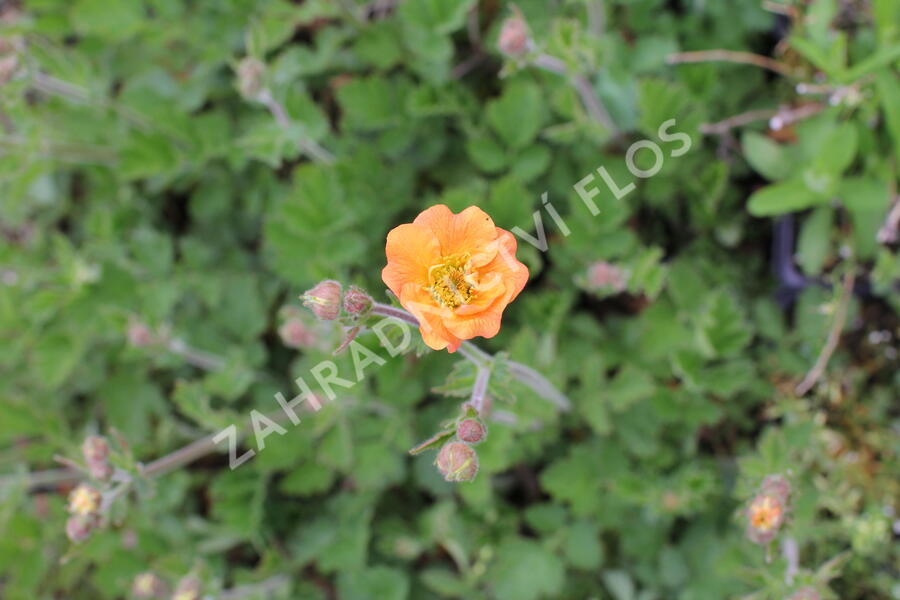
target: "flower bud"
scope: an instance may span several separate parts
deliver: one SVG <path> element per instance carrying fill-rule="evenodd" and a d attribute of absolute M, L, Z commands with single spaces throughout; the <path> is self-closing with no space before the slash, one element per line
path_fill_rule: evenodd
<path fill-rule="evenodd" d="M 478 457 L 474 449 L 462 442 L 449 442 L 440 449 L 435 464 L 447 482 L 473 481 L 478 471 Z"/>
<path fill-rule="evenodd" d="M 767 544 L 773 539 L 784 522 L 786 509 L 785 503 L 779 496 L 765 492 L 757 495 L 751 503 L 747 511 L 748 522 L 747 535 L 750 540 L 758 544 Z"/>
<path fill-rule="evenodd" d="M 87 539 L 91 534 L 97 521 L 93 515 L 88 515 L 74 514 L 67 521 L 65 527 L 66 534 L 70 541 L 74 543 L 79 543 Z"/>
<path fill-rule="evenodd" d="M 372 298 L 363 290 L 355 286 L 351 286 L 344 296 L 344 308 L 347 313 L 353 316 L 365 316 L 369 311 L 373 304 Z"/>
<path fill-rule="evenodd" d="M 821 596 L 819 592 L 814 588 L 809 586 L 801 589 L 796 592 L 789 597 L 788 600 L 821 600 Z"/>
<path fill-rule="evenodd" d="M 341 284 L 335 281 L 329 280 L 321 282 L 311 289 L 306 292 L 302 297 L 304 305 L 310 308 L 317 317 L 322 320 L 336 320 L 340 314 L 342 290 Z"/>
<path fill-rule="evenodd" d="M 304 348 L 314 346 L 317 338 L 315 334 L 300 318 L 293 317 L 286 320 L 278 330 L 279 336 L 286 347 L 294 348 Z"/>
<path fill-rule="evenodd" d="M 770 494 L 780 499 L 783 505 L 787 503 L 791 492 L 791 486 L 787 479 L 781 475 L 777 474 L 767 476 L 762 483 L 760 488 L 762 493 Z"/>
<path fill-rule="evenodd" d="M 87 462 L 98 462 L 107 461 L 109 454 L 109 446 L 105 438 L 98 436 L 88 436 L 85 440 L 82 446 L 83 456 Z"/>
<path fill-rule="evenodd" d="M 190 576 L 186 576 L 180 580 L 173 595 L 172 600 L 199 600 L 202 592 L 202 584 L 196 577 Z"/>
<path fill-rule="evenodd" d="M 499 35 L 497 47 L 502 53 L 512 57 L 519 57 L 523 55 L 528 51 L 530 44 L 530 39 L 527 25 L 521 16 L 514 16 L 506 19 L 503 24 Z"/>
<path fill-rule="evenodd" d="M 605 261 L 599 261 L 592 264 L 588 270 L 588 283 L 590 287 L 602 290 L 611 290 L 618 293 L 624 290 L 626 286 L 626 277 L 624 272 L 619 268 Z"/>
<path fill-rule="evenodd" d="M 129 325 L 127 333 L 129 343 L 134 347 L 142 347 L 147 346 L 153 343 L 154 339 L 152 331 L 144 323 L 134 322 Z"/>
<path fill-rule="evenodd" d="M 457 425 L 456 433 L 459 440 L 473 444 L 478 443 L 484 440 L 487 434 L 486 428 L 482 422 L 476 419 L 471 418 L 467 418 L 460 421 Z"/>
<path fill-rule="evenodd" d="M 264 87 L 265 64 L 261 61 L 253 57 L 246 57 L 240 61 L 237 67 L 238 89 L 241 95 L 248 100 L 256 100 L 260 95 Z"/>
<path fill-rule="evenodd" d="M 68 495 L 69 505 L 68 509 L 71 514 L 83 516 L 94 515 L 99 509 L 101 504 L 102 496 L 100 492 L 92 486 L 81 483 Z"/>
<path fill-rule="evenodd" d="M 160 598 L 166 593 L 166 586 L 162 579 L 152 572 L 145 572 L 137 575 L 134 580 L 132 586 L 132 593 L 135 598 L 148 599 Z"/>

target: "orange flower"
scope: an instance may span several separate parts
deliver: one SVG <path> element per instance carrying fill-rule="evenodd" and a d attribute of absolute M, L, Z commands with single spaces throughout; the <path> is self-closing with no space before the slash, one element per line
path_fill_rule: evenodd
<path fill-rule="evenodd" d="M 400 225 L 389 232 L 386 245 L 387 265 L 382 272 L 382 278 L 404 307 L 419 319 L 421 333 L 426 344 L 433 349 L 455 352 L 463 340 L 478 336 L 489 338 L 498 333 L 503 310 L 522 290 L 528 278 L 528 268 L 515 258 L 517 243 L 512 233 L 495 226 L 491 218 L 478 207 L 472 206 L 455 215 L 444 205 L 436 205 L 422 212 L 412 223 Z"/>

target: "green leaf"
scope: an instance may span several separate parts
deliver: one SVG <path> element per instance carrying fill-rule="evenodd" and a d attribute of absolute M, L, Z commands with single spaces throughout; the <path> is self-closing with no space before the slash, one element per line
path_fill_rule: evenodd
<path fill-rule="evenodd" d="M 537 135 L 542 124 L 544 109 L 542 95 L 536 84 L 527 80 L 519 79 L 506 86 L 500 98 L 487 103 L 487 118 L 489 123 L 508 147 L 515 149 L 523 148 L 532 142 Z"/>
<path fill-rule="evenodd" d="M 831 249 L 831 230 L 835 212 L 829 207 L 819 207 L 812 212 L 803 223 L 797 243 L 796 259 L 805 273 L 810 276 L 816 276 L 820 274 Z"/>
<path fill-rule="evenodd" d="M 755 192 L 748 201 L 748 211 L 754 216 L 760 217 L 778 215 L 799 211 L 813 206 L 827 202 L 827 196 L 815 193 L 801 180 L 793 179 L 767 186 Z"/>
<path fill-rule="evenodd" d="M 751 131 L 746 131 L 742 139 L 742 146 L 745 157 L 754 169 L 770 180 L 776 181 L 788 178 L 794 171 L 796 165 L 792 164 L 788 151 L 781 145 L 761 134 Z"/>
<path fill-rule="evenodd" d="M 518 537 L 510 537 L 501 542 L 496 551 L 497 560 L 490 571 L 490 580 L 497 600 L 537 600 L 543 598 L 558 598 L 564 582 L 564 568 L 560 559 L 533 541 Z"/>
<path fill-rule="evenodd" d="M 888 128 L 894 142 L 894 150 L 895 156 L 900 156 L 900 83 L 897 76 L 889 71 L 886 71 L 879 74 L 876 80 L 877 87 Z"/>
<path fill-rule="evenodd" d="M 380 600 L 406 600 L 409 594 L 409 582 L 405 574 L 399 570 L 383 566 L 369 567 L 357 573 L 343 573 L 339 576 L 337 590 L 342 599 L 353 600 L 370 600 L 376 598 Z"/>
<path fill-rule="evenodd" d="M 700 348 L 707 356 L 716 357 L 726 357 L 734 355 L 748 344 L 753 336 L 743 312 L 733 297 L 729 294 L 720 291 L 714 293 L 706 305 L 705 310 L 698 319 L 697 340 Z"/>

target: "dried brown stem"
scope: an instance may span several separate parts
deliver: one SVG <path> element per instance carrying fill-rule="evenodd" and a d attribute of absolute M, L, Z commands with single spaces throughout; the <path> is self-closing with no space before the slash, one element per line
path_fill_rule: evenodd
<path fill-rule="evenodd" d="M 836 349 L 846 322 L 855 282 L 855 272 L 852 267 L 844 276 L 842 292 L 836 312 L 834 321 L 831 328 L 825 345 L 822 349 L 814 365 L 801 382 L 796 386 L 795 391 L 798 396 L 803 396 L 811 389 L 823 374 L 831 357 Z"/>
<path fill-rule="evenodd" d="M 718 49 L 710 50 L 674 53 L 667 57 L 667 64 L 696 63 L 718 61 L 752 65 L 772 71 L 788 77 L 794 75 L 787 65 L 769 57 L 746 52 Z"/>

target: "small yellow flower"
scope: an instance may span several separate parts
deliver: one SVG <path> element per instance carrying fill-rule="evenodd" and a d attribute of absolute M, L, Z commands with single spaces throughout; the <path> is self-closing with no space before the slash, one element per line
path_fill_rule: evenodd
<path fill-rule="evenodd" d="M 101 492 L 86 484 L 80 484 L 69 494 L 69 512 L 73 514 L 85 516 L 95 514 L 99 510 L 102 498 Z"/>

